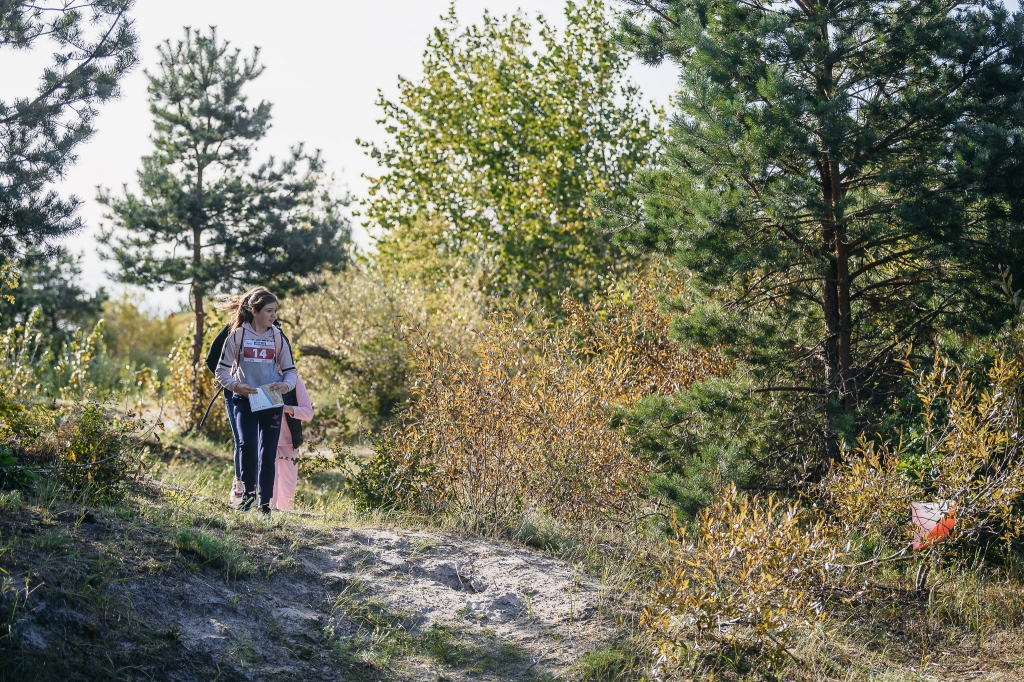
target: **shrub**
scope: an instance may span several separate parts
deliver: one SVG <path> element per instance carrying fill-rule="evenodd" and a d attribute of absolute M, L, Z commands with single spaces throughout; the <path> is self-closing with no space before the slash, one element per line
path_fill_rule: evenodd
<path fill-rule="evenodd" d="M 316 391 L 320 404 L 313 428 L 322 437 L 327 436 L 324 426 L 330 426 L 331 436 L 349 438 L 363 433 L 379 431 L 408 405 L 411 397 L 410 384 L 417 368 L 406 329 L 413 326 L 427 333 L 427 344 L 446 347 L 461 356 L 472 357 L 473 330 L 484 326 L 476 294 L 464 280 L 432 281 L 430 287 L 419 277 L 425 274 L 405 262 L 396 274 L 376 267 L 352 268 L 346 272 L 328 277 L 319 291 L 289 300 L 285 314 L 299 358 L 298 362 L 305 384 Z"/>
<path fill-rule="evenodd" d="M 194 335 L 194 325 L 190 325 L 188 329 L 175 343 L 167 359 L 167 376 L 163 383 L 163 398 L 178 425 L 184 430 L 190 430 L 200 422 L 210 400 L 222 391 L 204 363 L 194 368 L 192 361 L 192 346 Z M 202 431 L 213 439 L 226 442 L 232 439 L 232 433 L 221 400 L 215 400 Z M 212 305 L 207 313 L 207 332 L 204 336 L 203 355 L 204 360 L 213 341 L 226 320 L 216 310 Z M 198 401 L 193 394 L 193 374 L 198 372 L 199 386 Z"/>
<path fill-rule="evenodd" d="M 825 523 L 796 503 L 786 503 L 772 495 L 765 498 L 744 496 L 731 484 L 719 499 L 699 513 L 692 542 L 679 535 L 672 543 L 672 558 L 652 595 L 656 606 L 645 611 L 644 623 L 664 639 L 666 653 L 684 641 L 726 643 L 749 638 L 780 653 L 788 646 L 796 631 L 824 619 L 824 593 L 844 573 L 837 562 L 843 552 L 837 549 Z"/>
<path fill-rule="evenodd" d="M 30 481 L 41 478 L 55 485 L 62 494 L 90 500 L 109 501 L 118 499 L 130 490 L 144 471 L 142 436 L 148 426 L 134 414 L 115 414 L 90 401 L 79 404 L 52 406 L 33 405 L 13 407 L 9 404 L 0 411 L 0 453 L 6 453 L 9 465 L 4 470 L 4 484 L 23 485 Z"/>
<path fill-rule="evenodd" d="M 44 391 L 40 368 L 52 363 L 52 354 L 39 326 L 39 311 L 35 310 L 29 316 L 25 323 L 7 329 L 0 333 L 0 385 L 5 398 L 12 401 L 30 400 Z"/>
<path fill-rule="evenodd" d="M 184 315 L 160 316 L 143 309 L 141 297 L 126 294 L 119 299 L 103 302 L 104 325 L 102 335 L 113 364 L 119 369 L 137 370 L 144 368 L 155 368 L 161 377 L 166 375 L 166 359 L 185 330 L 189 318 Z"/>
<path fill-rule="evenodd" d="M 921 592 L 930 568 L 951 557 L 968 558 L 996 543 L 1015 544 L 1024 532 L 1024 470 L 1020 443 L 1024 365 L 1018 352 L 997 354 L 984 376 L 937 356 L 931 368 L 910 373 L 916 395 L 917 414 L 896 444 L 862 435 L 848 453 L 799 501 L 784 503 L 776 498 L 745 497 L 733 485 L 699 514 L 688 539 L 680 534 L 673 541 L 673 553 L 652 596 L 653 606 L 646 611 L 645 622 L 664 642 L 664 653 L 671 654 L 681 643 L 752 643 L 775 657 L 786 651 L 796 632 L 822 620 L 829 600 L 851 603 L 868 594 L 884 596 L 890 604 L 912 596 L 900 572 L 891 570 L 891 562 L 912 559 L 911 502 L 954 502 L 957 520 L 949 538 L 928 544 L 919 555 L 916 589 Z M 941 604 L 967 574 L 957 575 L 966 562 L 956 562 L 934 598 Z"/>
<path fill-rule="evenodd" d="M 422 341 L 412 346 L 416 372 L 415 400 L 401 425 L 354 482 L 355 492 L 365 504 L 389 503 L 429 512 L 463 515 L 501 525 L 514 523 L 527 509 L 537 509 L 576 527 L 581 521 L 632 520 L 645 503 L 642 493 L 653 467 L 635 454 L 621 433 L 610 426 L 610 406 L 617 402 L 629 402 L 650 391 L 670 390 L 725 367 L 710 354 L 699 358 L 681 353 L 667 338 L 667 324 L 657 311 L 653 290 L 644 283 L 629 291 L 612 291 L 587 305 L 566 299 L 567 318 L 562 325 L 524 312 L 493 315 L 485 331 L 478 335 L 475 359 Z"/>
<path fill-rule="evenodd" d="M 845 531 L 883 538 L 890 546 L 907 547 L 913 531 L 908 521 L 910 502 L 950 502 L 955 504 L 956 525 L 949 541 L 931 544 L 930 552 L 940 554 L 955 550 L 973 551 L 988 543 L 1015 543 L 1024 533 L 1024 455 L 1020 435 L 1024 426 L 1024 362 L 1018 355 L 998 354 L 984 376 L 937 356 L 929 369 L 913 373 L 919 409 L 918 417 L 897 442 L 876 442 L 862 436 L 844 463 L 824 478 L 819 489 L 820 504 Z"/>
<path fill-rule="evenodd" d="M 20 401 L 30 401 L 45 397 L 67 400 L 79 400 L 119 392 L 137 393 L 157 388 L 156 371 L 147 366 L 134 366 L 124 367 L 108 352 L 104 342 L 105 324 L 102 319 L 90 330 L 80 329 L 70 333 L 66 342 L 54 345 L 40 326 L 40 313 L 38 309 L 31 312 L 25 322 L 0 332 L 0 384 L 7 396 Z"/>

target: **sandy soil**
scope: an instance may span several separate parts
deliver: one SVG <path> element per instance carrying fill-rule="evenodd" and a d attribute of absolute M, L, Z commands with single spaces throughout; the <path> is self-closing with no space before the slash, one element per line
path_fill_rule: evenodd
<path fill-rule="evenodd" d="M 106 585 L 111 603 L 131 604 L 132 631 L 166 634 L 182 652 L 175 656 L 155 655 L 152 638 L 105 637 L 104 649 L 119 651 L 118 659 L 148 660 L 139 678 L 208 681 L 212 670 L 222 679 L 319 679 L 512 680 L 561 678 L 567 676 L 580 655 L 614 637 L 614 625 L 601 615 L 602 587 L 577 568 L 534 551 L 498 543 L 403 529 L 357 528 L 318 533 L 319 545 L 278 555 L 275 572 L 232 581 L 213 569 L 167 570 Z M 78 618 L 63 601 L 43 597 L 20 622 L 13 633 L 20 650 L 44 652 L 67 634 L 68 623 Z"/>

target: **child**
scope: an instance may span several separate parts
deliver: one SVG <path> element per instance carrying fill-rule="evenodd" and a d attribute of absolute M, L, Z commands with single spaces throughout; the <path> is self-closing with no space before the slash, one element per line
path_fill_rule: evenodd
<path fill-rule="evenodd" d="M 284 342 L 280 331 L 274 325 L 278 309 L 278 299 L 265 287 L 258 287 L 243 295 L 230 298 L 221 308 L 235 311 L 231 334 L 226 338 L 216 374 L 219 384 L 232 392 L 232 404 L 236 421 L 244 495 L 236 509 L 247 512 L 258 502 L 260 512 L 269 515 L 275 476 L 275 462 L 283 412 L 281 407 L 252 412 L 248 396 L 258 392 L 258 386 L 268 386 L 283 393 L 293 390 L 298 378 L 290 349 Z"/>
<path fill-rule="evenodd" d="M 291 429 L 286 427 L 281 430 L 277 451 L 277 466 L 273 497 L 271 501 L 271 508 L 281 511 L 292 511 L 297 479 L 297 460 L 299 456 L 297 446 L 293 444 Z M 313 418 L 314 414 L 310 399 L 302 381 L 298 378 L 295 388 L 297 406 L 284 405 L 284 412 L 295 419 L 308 422 Z"/>

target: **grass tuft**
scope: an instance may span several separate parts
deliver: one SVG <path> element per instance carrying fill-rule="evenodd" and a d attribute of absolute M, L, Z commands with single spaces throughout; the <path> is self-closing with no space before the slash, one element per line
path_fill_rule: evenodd
<path fill-rule="evenodd" d="M 191 555 L 199 559 L 201 564 L 224 570 L 225 576 L 230 579 L 234 579 L 250 577 L 256 573 L 256 569 L 242 552 L 225 540 L 205 530 L 193 528 L 185 528 L 177 531 L 172 538 L 172 544 L 183 553 Z"/>
<path fill-rule="evenodd" d="M 0 492 L 0 513 L 9 513 L 17 511 L 22 507 L 23 503 L 21 492 L 20 490 L 13 490 L 9 491 L 4 491 Z"/>

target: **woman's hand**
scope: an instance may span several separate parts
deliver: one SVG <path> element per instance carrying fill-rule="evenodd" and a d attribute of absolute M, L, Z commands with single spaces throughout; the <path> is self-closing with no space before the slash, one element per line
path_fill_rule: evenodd
<path fill-rule="evenodd" d="M 283 409 L 285 413 L 290 415 L 294 415 L 294 407 L 289 405 L 284 405 Z"/>
<path fill-rule="evenodd" d="M 291 390 L 286 383 L 282 382 L 276 382 L 269 385 L 268 388 L 279 392 L 283 394 Z"/>
<path fill-rule="evenodd" d="M 258 389 L 243 383 L 237 383 L 232 390 L 235 393 L 243 395 L 250 395 L 258 393 Z"/>

